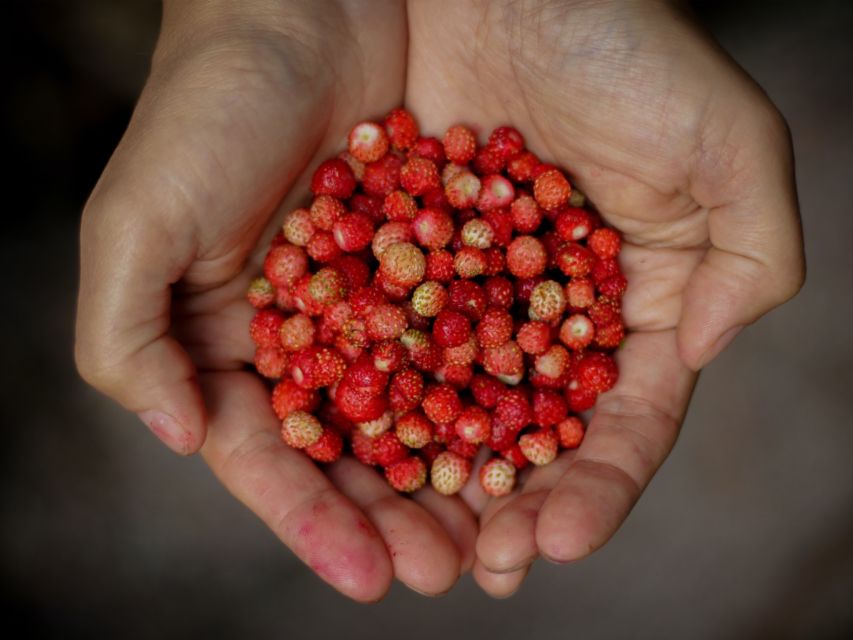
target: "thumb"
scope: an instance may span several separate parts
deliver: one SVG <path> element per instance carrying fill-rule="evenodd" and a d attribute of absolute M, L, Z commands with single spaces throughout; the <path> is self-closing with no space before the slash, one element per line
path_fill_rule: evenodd
<path fill-rule="evenodd" d="M 721 352 L 744 327 L 795 295 L 802 285 L 805 275 L 802 234 L 793 175 L 793 163 L 789 136 L 782 117 L 772 108 L 755 110 L 729 131 L 728 142 L 701 159 L 693 198 L 708 205 L 708 226 L 711 246 L 689 279 L 683 294 L 682 312 L 677 331 L 679 352 L 683 361 L 694 370 L 702 368 Z"/>

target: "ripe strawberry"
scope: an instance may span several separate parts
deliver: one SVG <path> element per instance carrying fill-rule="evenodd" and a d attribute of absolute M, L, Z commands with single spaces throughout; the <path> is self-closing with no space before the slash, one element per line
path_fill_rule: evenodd
<path fill-rule="evenodd" d="M 362 349 L 367 347 L 370 342 L 366 329 L 366 324 L 361 318 L 351 318 L 343 324 L 336 344 L 346 345 L 353 348 Z"/>
<path fill-rule="evenodd" d="M 282 231 L 285 238 L 291 244 L 304 247 L 308 242 L 315 231 L 315 227 L 311 220 L 311 213 L 306 209 L 300 208 L 286 214 L 282 226 Z"/>
<path fill-rule="evenodd" d="M 492 245 L 499 247 L 506 247 L 512 242 L 513 226 L 512 215 L 507 207 L 491 209 L 483 212 L 481 218 L 492 227 L 494 234 Z"/>
<path fill-rule="evenodd" d="M 560 284 L 553 280 L 547 280 L 536 285 L 531 293 L 529 305 L 529 315 L 532 320 L 541 320 L 547 322 L 551 322 L 556 320 L 562 316 L 566 306 L 566 301 L 563 288 Z"/>
<path fill-rule="evenodd" d="M 267 378 L 275 379 L 281 377 L 287 369 L 289 362 L 288 355 L 280 347 L 257 347 L 253 360 L 254 365 L 259 374 Z"/>
<path fill-rule="evenodd" d="M 387 153 L 389 146 L 389 141 L 384 129 L 379 125 L 372 122 L 360 122 L 350 132 L 348 138 L 348 149 L 350 154 L 363 163 L 375 162 Z"/>
<path fill-rule="evenodd" d="M 595 404 L 598 393 L 580 385 L 577 380 L 572 380 L 566 388 L 566 397 L 571 411 L 578 413 L 591 409 Z"/>
<path fill-rule="evenodd" d="M 621 240 L 617 231 L 609 228 L 602 227 L 593 231 L 588 240 L 586 245 L 601 259 L 614 258 L 618 255 L 621 249 Z"/>
<path fill-rule="evenodd" d="M 515 196 L 515 190 L 511 182 L 504 177 L 498 174 L 492 174 L 484 177 L 481 181 L 480 195 L 477 201 L 477 208 L 481 211 L 485 211 L 510 206 Z"/>
<path fill-rule="evenodd" d="M 431 251 L 426 257 L 426 262 L 425 279 L 436 281 L 442 283 L 449 283 L 455 275 L 455 270 L 453 256 L 451 253 L 445 250 Z"/>
<path fill-rule="evenodd" d="M 587 312 L 590 318 L 597 328 L 615 323 L 621 321 L 621 310 L 618 301 L 608 298 L 605 296 L 601 296 L 590 306 Z"/>
<path fill-rule="evenodd" d="M 331 231 L 335 222 L 339 219 L 347 212 L 346 208 L 340 201 L 333 197 L 328 195 L 321 195 L 316 197 L 311 205 L 309 214 L 311 223 L 315 228 L 327 231 Z"/>
<path fill-rule="evenodd" d="M 427 471 L 425 463 L 418 457 L 410 456 L 386 468 L 385 472 L 386 478 L 391 486 L 398 491 L 407 493 L 411 493 L 423 487 L 426 482 L 426 477 Z"/>
<path fill-rule="evenodd" d="M 519 445 L 525 457 L 536 466 L 543 466 L 548 464 L 556 458 L 558 447 L 558 440 L 555 434 L 549 429 L 541 429 L 535 432 L 522 435 L 519 439 Z"/>
<path fill-rule="evenodd" d="M 447 450 L 460 456 L 470 461 L 474 459 L 479 451 L 480 447 L 477 445 L 467 442 L 455 435 L 454 433 L 447 444 Z"/>
<path fill-rule="evenodd" d="M 457 364 L 447 362 L 434 372 L 434 377 L 440 383 L 445 383 L 450 385 L 457 389 L 462 390 L 467 388 L 473 376 L 473 368 L 471 364 Z M 454 349 L 459 349 L 462 347 L 457 347 Z"/>
<path fill-rule="evenodd" d="M 344 377 L 351 383 L 365 392 L 371 395 L 376 395 L 384 393 L 389 381 L 389 373 L 375 368 L 372 355 L 364 354 L 346 370 Z"/>
<path fill-rule="evenodd" d="M 531 182 L 534 178 L 534 172 L 541 163 L 537 157 L 532 153 L 528 151 L 522 151 L 522 152 L 510 158 L 506 164 L 506 170 L 511 179 L 518 183 Z"/>
<path fill-rule="evenodd" d="M 388 400 L 386 394 L 371 395 L 353 384 L 343 381 L 338 385 L 335 395 L 334 401 L 345 417 L 355 423 L 365 422 L 380 418 L 388 408 Z"/>
<path fill-rule="evenodd" d="M 612 258 L 601 258 L 594 261 L 591 270 L 591 275 L 594 282 L 597 285 L 614 276 L 619 275 L 621 271 L 617 261 Z"/>
<path fill-rule="evenodd" d="M 583 424 L 577 416 L 570 416 L 560 422 L 557 426 L 556 430 L 558 437 L 560 446 L 567 449 L 577 448 L 581 444 L 585 432 Z"/>
<path fill-rule="evenodd" d="M 432 441 L 433 437 L 433 425 L 420 411 L 410 411 L 397 418 L 395 426 L 395 432 L 399 439 L 405 446 L 416 449 L 420 449 Z"/>
<path fill-rule="evenodd" d="M 306 272 L 308 264 L 307 257 L 304 250 L 300 247 L 289 244 L 282 244 L 271 249 L 266 256 L 263 267 L 265 277 L 275 288 L 287 288 Z"/>
<path fill-rule="evenodd" d="M 473 376 L 469 388 L 476 403 L 480 406 L 486 409 L 492 409 L 496 406 L 498 399 L 505 391 L 505 387 L 500 381 L 489 375 L 478 374 Z"/>
<path fill-rule="evenodd" d="M 375 307 L 370 315 L 365 319 L 365 323 L 368 337 L 372 340 L 377 341 L 398 339 L 406 329 L 408 324 L 405 313 L 399 306 L 388 304 L 383 304 Z"/>
<path fill-rule="evenodd" d="M 361 259 L 352 255 L 340 255 L 331 262 L 331 266 L 335 268 L 343 275 L 347 290 L 348 292 L 364 286 L 369 282 L 370 270 L 367 264 Z"/>
<path fill-rule="evenodd" d="M 378 437 L 388 431 L 393 425 L 393 414 L 389 411 L 385 411 L 382 415 L 375 419 L 357 423 L 357 426 L 362 433 L 374 438 Z M 374 458 L 376 453 L 374 448 Z"/>
<path fill-rule="evenodd" d="M 359 430 L 352 431 L 351 443 L 353 454 L 363 465 L 372 466 L 378 463 L 374 459 L 374 447 L 375 439 L 368 437 Z"/>
<path fill-rule="evenodd" d="M 478 321 L 486 310 L 487 302 L 486 294 L 483 288 L 475 282 L 468 280 L 453 280 L 448 287 L 449 300 L 447 305 L 449 309 L 461 313 L 473 321 Z"/>
<path fill-rule="evenodd" d="M 426 259 L 419 248 L 408 242 L 399 242 L 388 247 L 383 253 L 380 259 L 379 273 L 391 283 L 405 287 L 411 287 L 422 281 L 426 270 Z"/>
<path fill-rule="evenodd" d="M 509 309 L 512 305 L 514 301 L 514 290 L 511 282 L 503 276 L 491 276 L 485 282 L 483 286 L 487 297 L 487 302 L 490 307 L 495 307 L 505 309 Z"/>
<path fill-rule="evenodd" d="M 329 263 L 343 254 L 336 242 L 331 232 L 317 230 L 311 237 L 305 248 L 308 255 L 314 260 L 321 263 Z"/>
<path fill-rule="evenodd" d="M 340 434 L 334 430 L 324 426 L 319 439 L 313 444 L 304 449 L 305 453 L 312 459 L 318 462 L 329 463 L 337 461 L 341 456 L 343 448 L 343 440 Z"/>
<path fill-rule="evenodd" d="M 406 349 L 398 340 L 385 340 L 373 346 L 371 353 L 373 360 L 374 367 L 381 371 L 392 373 L 399 371 L 408 363 L 408 354 Z"/>
<path fill-rule="evenodd" d="M 455 422 L 454 427 L 458 436 L 467 442 L 475 445 L 485 442 L 489 437 L 491 433 L 491 418 L 488 412 L 479 406 L 476 405 L 465 408 Z"/>
<path fill-rule="evenodd" d="M 535 232 L 539 227 L 543 218 L 543 212 L 537 204 L 535 200 L 529 195 L 523 194 L 516 198 L 511 204 L 510 209 L 514 229 L 521 234 L 529 234 Z"/>
<path fill-rule="evenodd" d="M 451 451 L 445 451 L 437 456 L 432 464 L 430 474 L 431 484 L 437 492 L 443 495 L 452 495 L 459 492 L 467 482 L 471 471 L 471 461 Z"/>
<path fill-rule="evenodd" d="M 396 221 L 384 223 L 376 232 L 371 243 L 371 251 L 376 258 L 380 259 L 385 250 L 392 245 L 401 242 L 410 242 L 413 238 L 412 228 L 410 224 L 406 222 Z"/>
<path fill-rule="evenodd" d="M 495 153 L 501 157 L 504 161 L 508 160 L 521 152 L 524 148 L 525 142 L 523 137 L 519 131 L 513 127 L 509 126 L 502 126 L 493 130 L 488 139 L 487 145 L 494 149 Z"/>
<path fill-rule="evenodd" d="M 434 430 L 433 441 L 442 444 L 446 448 L 453 440 L 457 440 L 458 437 L 455 433 L 454 423 L 442 423 L 434 425 Z"/>
<path fill-rule="evenodd" d="M 400 187 L 400 171 L 404 162 L 394 154 L 389 153 L 376 162 L 366 164 L 362 181 L 362 187 L 366 195 L 384 198 Z"/>
<path fill-rule="evenodd" d="M 409 454 L 408 448 L 401 442 L 396 434 L 392 431 L 387 431 L 374 438 L 373 445 L 373 461 L 378 464 L 384 467 L 390 466 L 406 458 Z"/>
<path fill-rule="evenodd" d="M 316 301 L 308 293 L 308 289 L 311 279 L 311 274 L 306 273 L 291 286 L 291 291 L 293 303 L 297 310 L 312 317 L 316 317 L 322 315 L 324 307 Z"/>
<path fill-rule="evenodd" d="M 512 336 L 513 328 L 513 318 L 506 310 L 498 308 L 490 308 L 484 314 L 476 329 L 477 340 L 480 346 L 484 348 L 491 348 L 498 347 L 510 340 Z"/>
<path fill-rule="evenodd" d="M 427 417 L 434 423 L 451 423 L 458 417 L 462 410 L 462 406 L 457 391 L 448 385 L 437 385 L 428 390 L 422 402 L 422 407 Z"/>
<path fill-rule="evenodd" d="M 533 421 L 533 414 L 526 395 L 521 389 L 508 389 L 497 401 L 493 414 L 493 429 L 499 423 L 511 431 L 516 433 L 528 425 Z M 499 450 L 506 447 L 489 444 L 492 449 Z"/>
<path fill-rule="evenodd" d="M 354 313 L 361 318 L 365 318 L 371 314 L 378 305 L 385 304 L 387 300 L 380 290 L 370 286 L 366 286 L 354 290 L 349 294 L 348 299 Z"/>
<path fill-rule="evenodd" d="M 454 347 L 448 347 L 443 349 L 443 362 L 447 365 L 461 366 L 470 365 L 475 361 L 479 354 L 480 350 L 475 336 L 470 334 L 464 343 Z"/>
<path fill-rule="evenodd" d="M 391 144 L 394 148 L 400 151 L 406 151 L 414 145 L 419 135 L 419 129 L 416 121 L 411 113 L 402 108 L 394 108 L 386 117 L 384 123 L 387 134 Z"/>
<path fill-rule="evenodd" d="M 350 253 L 358 252 L 370 245 L 373 235 L 373 223 L 364 213 L 351 212 L 341 217 L 334 225 L 332 233 L 335 242 L 341 250 Z"/>
<path fill-rule="evenodd" d="M 291 379 L 287 378 L 280 381 L 273 389 L 271 399 L 273 409 L 278 418 L 282 420 L 293 411 L 303 411 L 311 413 L 317 408 L 320 398 L 316 391 L 302 388 Z"/>
<path fill-rule="evenodd" d="M 598 291 L 604 296 L 616 299 L 621 297 L 625 292 L 627 288 L 627 279 L 621 273 L 610 277 L 604 280 L 598 284 Z"/>
<path fill-rule="evenodd" d="M 291 367 L 291 375 L 295 382 L 305 388 L 317 388 L 329 386 L 340 379 L 343 375 L 346 365 L 342 357 L 336 350 L 326 347 L 310 347 L 298 352 L 293 356 Z"/>
<path fill-rule="evenodd" d="M 323 267 L 311 277 L 307 292 L 316 302 L 325 306 L 329 306 L 341 301 L 345 298 L 347 291 L 346 284 L 343 275 L 336 269 L 332 267 Z"/>
<path fill-rule="evenodd" d="M 391 379 L 389 392 L 391 403 L 391 407 L 396 411 L 410 411 L 419 405 L 423 397 L 424 389 L 424 385 L 423 376 L 417 371 L 413 369 L 405 369 L 395 374 Z"/>
<path fill-rule="evenodd" d="M 557 379 L 561 377 L 570 365 L 571 358 L 567 350 L 562 346 L 558 344 L 552 344 L 545 352 L 536 356 L 534 367 L 536 372 L 542 375 L 553 379 Z"/>
<path fill-rule="evenodd" d="M 507 384 L 517 384 L 523 371 L 524 366 L 523 353 L 519 346 L 515 341 L 510 340 L 497 347 L 484 349 L 484 367 L 487 373 L 496 377 Z"/>
<path fill-rule="evenodd" d="M 551 329 L 545 322 L 539 321 L 531 321 L 523 324 L 518 331 L 516 336 L 516 340 L 521 350 L 528 354 L 537 355 L 546 351 L 551 343 Z"/>
<path fill-rule="evenodd" d="M 518 301 L 524 304 L 529 304 L 531 294 L 536 285 L 545 280 L 544 276 L 536 276 L 531 278 L 520 278 L 515 281 L 515 296 Z"/>
<path fill-rule="evenodd" d="M 505 163 L 505 159 L 501 153 L 493 146 L 488 144 L 476 150 L 477 152 L 471 164 L 474 171 L 477 175 L 482 176 L 499 173 L 503 168 Z"/>
<path fill-rule="evenodd" d="M 356 193 L 349 199 L 348 204 L 351 211 L 365 214 L 373 223 L 379 223 L 385 220 L 385 216 L 383 211 L 384 197 L 373 196 L 361 193 Z"/>
<path fill-rule="evenodd" d="M 276 309 L 264 309 L 256 312 L 250 323 L 249 330 L 249 334 L 251 339 L 257 347 L 276 347 L 280 346 L 279 335 L 279 331 L 284 321 L 284 317 L 281 312 Z"/>
<path fill-rule="evenodd" d="M 465 316 L 458 312 L 448 309 L 444 309 L 437 314 L 434 322 L 432 334 L 436 344 L 443 347 L 453 347 L 458 346 L 466 342 L 471 334 L 470 322 Z"/>
<path fill-rule="evenodd" d="M 581 385 L 587 389 L 600 393 L 607 391 L 615 385 L 618 379 L 618 369 L 615 362 L 611 356 L 598 352 L 592 352 L 584 355 L 574 366 L 574 375 Z"/>
<path fill-rule="evenodd" d="M 537 203 L 544 209 L 549 210 L 553 210 L 567 203 L 571 192 L 571 187 L 568 181 L 562 173 L 556 169 L 549 169 L 542 173 L 535 179 L 534 188 L 534 197 Z"/>
<path fill-rule="evenodd" d="M 314 342 L 315 334 L 315 327 L 313 322 L 310 317 L 302 313 L 298 313 L 284 320 L 279 329 L 279 346 L 283 347 L 285 351 L 296 352 L 308 348 Z"/>
<path fill-rule="evenodd" d="M 621 320 L 617 321 L 597 327 L 595 334 L 595 342 L 599 347 L 607 349 L 614 349 L 620 346 L 625 336 L 625 328 Z"/>
<path fill-rule="evenodd" d="M 509 272 L 519 278 L 531 278 L 543 274 L 547 263 L 547 254 L 545 248 L 539 240 L 531 236 L 519 236 L 512 241 L 507 250 L 507 265 Z"/>
<path fill-rule="evenodd" d="M 570 207 L 560 211 L 557 215 L 555 221 L 555 228 L 561 239 L 567 242 L 576 242 L 586 237 L 590 232 L 592 228 L 592 222 L 589 213 L 584 210 L 579 208 Z"/>
<path fill-rule="evenodd" d="M 586 308 L 592 305 L 595 301 L 595 292 L 593 283 L 587 278 L 572 278 L 566 286 L 565 291 L 569 306 L 573 308 Z"/>
<path fill-rule="evenodd" d="M 566 418 L 568 411 L 568 406 L 566 401 L 562 394 L 555 390 L 549 389 L 535 389 L 532 395 L 533 422 L 538 426 L 543 428 L 555 426 Z"/>
<path fill-rule="evenodd" d="M 595 255 L 590 251 L 581 245 L 574 243 L 565 243 L 558 251 L 555 257 L 555 261 L 556 265 L 565 275 L 573 277 L 582 277 L 588 275 L 595 262 Z"/>
<path fill-rule="evenodd" d="M 479 249 L 467 245 L 455 253 L 454 260 L 454 268 L 458 276 L 462 278 L 473 278 L 483 274 L 487 268 L 488 264 L 485 254 Z"/>
<path fill-rule="evenodd" d="M 442 142 L 434 137 L 418 137 L 415 143 L 408 152 L 408 157 L 418 157 L 425 158 L 432 161 L 440 171 L 447 164 L 447 160 Z"/>
<path fill-rule="evenodd" d="M 309 413 L 302 411 L 292 411 L 286 416 L 282 422 L 281 433 L 282 438 L 286 444 L 297 449 L 303 449 L 314 444 L 320 439 L 323 429 L 319 420 Z"/>
<path fill-rule="evenodd" d="M 512 463 L 502 458 L 495 457 L 486 462 L 481 468 L 479 474 L 479 478 L 481 486 L 488 495 L 495 497 L 499 497 L 507 495 L 511 493 L 515 485 L 516 477 L 516 468 Z"/>
<path fill-rule="evenodd" d="M 356 181 L 351 168 L 345 161 L 338 158 L 332 158 L 321 163 L 313 174 L 311 182 L 311 190 L 315 196 L 324 195 L 329 195 L 343 200 L 349 198 L 356 186 Z"/>
<path fill-rule="evenodd" d="M 457 209 L 464 209 L 472 207 L 478 202 L 482 192 L 482 184 L 480 179 L 475 175 L 469 171 L 463 169 L 448 179 L 443 190 L 450 205 Z"/>
<path fill-rule="evenodd" d="M 441 180 L 436 165 L 430 160 L 423 158 L 414 157 L 409 159 L 402 167 L 400 171 L 400 184 L 411 196 L 419 196 L 432 189 L 441 187 Z"/>
<path fill-rule="evenodd" d="M 443 144 L 446 157 L 449 161 L 458 165 L 466 165 L 471 162 L 476 154 L 477 146 L 476 134 L 470 129 L 462 125 L 454 125 L 447 130 L 443 139 Z"/>
<path fill-rule="evenodd" d="M 412 196 L 405 192 L 399 190 L 391 193 L 384 199 L 383 206 L 383 210 L 389 221 L 396 221 L 409 222 L 414 219 L 418 211 L 417 204 Z"/>
<path fill-rule="evenodd" d="M 585 349 L 592 341 L 595 335 L 595 329 L 593 323 L 587 316 L 580 314 L 574 314 L 565 320 L 560 327 L 559 337 L 561 342 L 571 349 L 578 351 Z"/>
<path fill-rule="evenodd" d="M 500 451 L 503 458 L 512 463 L 516 470 L 522 470 L 530 464 L 516 441 L 507 448 Z"/>
<path fill-rule="evenodd" d="M 453 218 L 445 212 L 437 209 L 426 208 L 418 211 L 411 225 L 417 243 L 428 249 L 434 250 L 441 249 L 452 239 L 454 228 Z"/>

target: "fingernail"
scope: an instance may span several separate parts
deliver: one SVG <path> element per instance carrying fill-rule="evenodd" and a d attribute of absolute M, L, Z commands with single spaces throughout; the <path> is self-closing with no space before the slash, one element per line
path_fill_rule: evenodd
<path fill-rule="evenodd" d="M 699 369 L 705 366 L 720 354 L 735 338 L 743 329 L 745 325 L 736 325 L 723 333 L 705 353 L 701 359 L 699 365 Z"/>
<path fill-rule="evenodd" d="M 189 432 L 185 429 L 171 416 L 165 413 L 158 411 L 145 411 L 139 413 L 138 416 L 153 433 L 165 444 L 175 452 L 181 455 L 187 455 L 190 450 L 190 446 L 192 437 Z"/>

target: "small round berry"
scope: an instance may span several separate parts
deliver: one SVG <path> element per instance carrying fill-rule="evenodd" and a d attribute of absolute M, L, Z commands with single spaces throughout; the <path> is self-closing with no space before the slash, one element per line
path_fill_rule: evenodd
<path fill-rule="evenodd" d="M 537 177 L 534 184 L 534 197 L 537 203 L 543 208 L 547 210 L 553 210 L 567 203 L 571 193 L 571 186 L 565 176 L 558 169 L 548 169 Z"/>
<path fill-rule="evenodd" d="M 543 273 L 547 264 L 547 254 L 545 248 L 539 240 L 531 236 L 519 236 L 512 241 L 507 250 L 507 269 L 515 276 L 519 278 L 532 278 Z"/>
<path fill-rule="evenodd" d="M 449 161 L 458 165 L 465 165 L 472 161 L 476 154 L 477 146 L 476 136 L 472 130 L 462 125 L 453 125 L 447 131 L 443 139 L 443 144 L 446 157 Z"/>
<path fill-rule="evenodd" d="M 304 411 L 293 411 L 284 418 L 282 423 L 281 434 L 283 439 L 289 446 L 299 449 L 303 449 L 314 444 L 320 439 L 323 429 L 319 420 L 312 415 Z"/>
<path fill-rule="evenodd" d="M 516 467 L 510 462 L 502 458 L 492 458 L 481 467 L 479 474 L 479 478 L 481 486 L 486 493 L 494 497 L 499 497 L 507 495 L 511 493 L 515 485 L 516 477 Z"/>
<path fill-rule="evenodd" d="M 471 333 L 470 322 L 465 316 L 458 312 L 446 309 L 442 309 L 437 315 L 433 325 L 433 338 L 437 345 L 444 347 L 454 347 L 463 344 L 469 337 Z"/>
<path fill-rule="evenodd" d="M 406 287 L 414 286 L 423 280 L 426 268 L 426 260 L 420 249 L 408 242 L 399 242 L 388 247 L 383 253 L 380 259 L 379 271 L 389 282 Z"/>
<path fill-rule="evenodd" d="M 364 163 L 375 162 L 387 153 L 389 146 L 388 136 L 381 126 L 372 122 L 362 122 L 353 127 L 348 137 L 348 150 L 355 158 Z"/>
<path fill-rule="evenodd" d="M 444 287 L 439 283 L 435 281 L 428 281 L 419 285 L 415 290 L 412 296 L 412 305 L 415 312 L 425 317 L 434 317 L 444 308 L 447 303 L 449 297 Z"/>
<path fill-rule="evenodd" d="M 451 423 L 458 417 L 462 410 L 462 405 L 458 395 L 457 391 L 448 385 L 437 385 L 427 392 L 422 403 L 423 409 L 426 415 L 432 422 L 440 424 Z"/>
<path fill-rule="evenodd" d="M 313 174 L 311 182 L 311 190 L 316 196 L 323 195 L 329 195 L 343 200 L 351 196 L 356 186 L 356 181 L 351 168 L 345 161 L 338 158 L 332 158 L 320 164 Z"/>

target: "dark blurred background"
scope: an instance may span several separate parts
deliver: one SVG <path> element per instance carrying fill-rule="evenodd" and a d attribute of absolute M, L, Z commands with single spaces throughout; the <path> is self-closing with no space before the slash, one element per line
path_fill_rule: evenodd
<path fill-rule="evenodd" d="M 0 272 L 7 301 L 0 316 L 3 337 L 0 538 L 0 582 L 4 629 L 27 628 L 26 636 L 156 638 L 285 636 L 307 638 L 344 634 L 351 638 L 550 637 L 558 633 L 583 638 L 853 638 L 853 340 L 849 332 L 853 301 L 853 9 L 849 2 L 694 2 L 697 12 L 732 55 L 759 81 L 786 116 L 793 132 L 809 263 L 809 282 L 795 300 L 753 326 L 703 374 L 678 445 L 621 531 L 605 549 L 579 564 L 561 568 L 539 563 L 519 593 L 507 601 L 490 601 L 467 577 L 446 597 L 430 601 L 398 585 L 379 606 L 350 604 L 314 577 L 249 513 L 226 494 L 199 459 L 179 459 L 154 440 L 135 419 L 86 387 L 76 376 L 71 356 L 78 255 L 77 237 L 80 209 L 126 124 L 146 74 L 161 11 L 155 0 L 33 1 L 5 2 L 3 146 L 7 161 Z"/>

